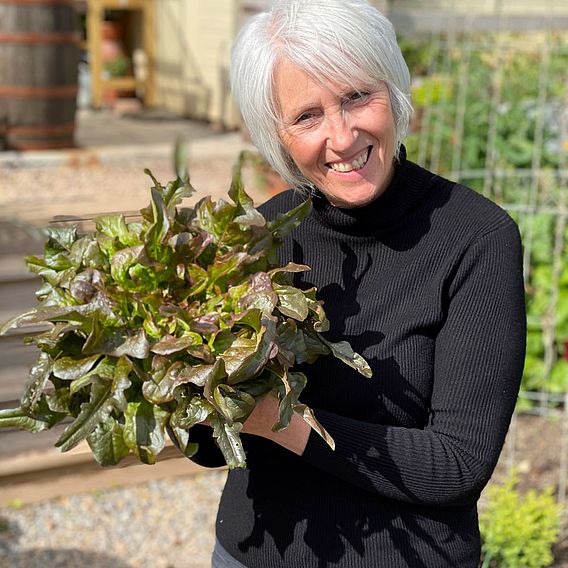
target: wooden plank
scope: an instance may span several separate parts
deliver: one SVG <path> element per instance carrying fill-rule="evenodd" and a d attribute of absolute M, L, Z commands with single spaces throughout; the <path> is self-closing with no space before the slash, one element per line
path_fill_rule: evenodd
<path fill-rule="evenodd" d="M 94 461 L 87 446 L 82 444 L 73 450 L 64 454 L 55 449 L 47 451 L 33 452 L 0 462 L 0 507 L 17 504 L 28 504 L 75 494 L 143 483 L 153 480 L 193 475 L 212 471 L 195 464 L 180 454 L 173 446 L 165 448 L 158 457 L 157 463 L 153 465 L 142 464 L 132 457 L 127 458 L 117 466 L 103 468 Z"/>
<path fill-rule="evenodd" d="M 107 79 L 102 79 L 100 82 L 103 90 L 108 88 L 120 90 L 131 90 L 136 88 L 138 82 L 136 80 L 132 75 L 128 77 L 115 77 Z"/>

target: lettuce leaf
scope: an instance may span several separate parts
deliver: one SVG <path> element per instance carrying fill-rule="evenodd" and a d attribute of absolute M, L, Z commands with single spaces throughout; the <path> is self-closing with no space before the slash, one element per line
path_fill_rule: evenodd
<path fill-rule="evenodd" d="M 320 334 L 330 327 L 315 289 L 303 290 L 293 287 L 290 275 L 310 268 L 291 263 L 281 268 L 275 260 L 278 246 L 311 212 L 310 200 L 268 222 L 254 206 L 244 187 L 241 173 L 247 154 L 239 156 L 228 193 L 229 201 L 204 198 L 192 208 L 182 206 L 183 200 L 194 193 L 178 146 L 175 155 L 177 178 L 164 186 L 146 169 L 153 183 L 149 204 L 136 222 L 127 222 L 122 214 L 97 217 L 94 232 L 80 235 L 77 227 L 49 228 L 43 256 L 27 257 L 27 267 L 42 278 L 36 307 L 2 325 L 0 334 L 14 328 L 31 329 L 26 341 L 40 352 L 36 363 L 32 367 L 18 408 L 0 411 L 0 427 L 17 427 L 36 432 L 50 428 L 65 418 L 72 419 L 55 445 L 65 452 L 86 440 L 100 465 L 115 465 L 131 452 L 143 463 L 154 464 L 170 431 L 181 451 L 188 457 L 197 452 L 197 445 L 189 442 L 188 429 L 207 421 L 229 467 L 245 467 L 246 456 L 239 433 L 259 398 L 272 391 L 279 399 L 279 415 L 273 429 L 285 429 L 295 411 L 333 447 L 333 441 L 300 399 L 308 378 L 293 367 L 331 354 L 369 378 L 371 368 L 346 342 L 330 343 Z"/>

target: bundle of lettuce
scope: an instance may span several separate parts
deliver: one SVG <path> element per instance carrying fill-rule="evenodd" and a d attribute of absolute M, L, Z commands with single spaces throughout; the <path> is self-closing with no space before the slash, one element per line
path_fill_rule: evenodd
<path fill-rule="evenodd" d="M 229 468 L 247 465 L 239 433 L 259 398 L 271 392 L 279 398 L 279 411 L 274 431 L 286 428 L 295 411 L 333 447 L 333 440 L 299 398 L 308 378 L 293 367 L 332 354 L 367 377 L 372 374 L 367 362 L 345 342 L 330 343 L 321 335 L 329 325 L 315 289 L 301 290 L 292 285 L 291 273 L 309 270 L 308 266 L 293 264 L 279 267 L 276 254 L 280 241 L 295 229 L 312 208 L 310 200 L 269 222 L 254 207 L 242 184 L 242 155 L 235 169 L 229 193 L 232 203 L 204 198 L 193 207 L 180 207 L 181 201 L 194 193 L 187 174 L 179 171 L 177 179 L 163 186 L 146 170 L 153 182 L 150 206 L 141 210 L 141 220 L 128 223 L 121 214 L 98 217 L 93 232 L 81 235 L 75 226 L 49 228 L 43 257 L 25 257 L 28 269 L 42 278 L 37 307 L 5 323 L 0 333 L 19 327 L 33 327 L 25 341 L 39 348 L 39 357 L 31 369 L 18 408 L 0 410 L 0 425 L 40 432 L 65 420 L 67 424 L 56 444 L 64 452 L 86 440 L 100 465 L 115 465 L 131 452 L 143 463 L 154 463 L 170 433 L 179 449 L 189 458 L 199 449 L 189 441 L 188 430 L 206 420 Z"/>

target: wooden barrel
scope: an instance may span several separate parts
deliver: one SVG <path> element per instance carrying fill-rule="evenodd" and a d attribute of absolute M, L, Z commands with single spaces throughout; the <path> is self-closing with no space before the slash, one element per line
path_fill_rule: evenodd
<path fill-rule="evenodd" d="M 78 16 L 72 0 L 0 0 L 0 148 L 15 150 L 36 150 L 74 147 L 74 139 L 80 35 L 78 31 Z"/>

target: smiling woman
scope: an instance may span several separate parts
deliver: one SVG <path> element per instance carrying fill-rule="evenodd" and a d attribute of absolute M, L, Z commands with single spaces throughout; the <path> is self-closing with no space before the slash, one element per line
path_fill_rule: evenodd
<path fill-rule="evenodd" d="M 394 156 L 396 152 L 396 131 L 388 90 L 381 82 L 373 91 L 365 92 L 363 87 L 354 91 L 348 85 L 322 84 L 289 60 L 283 58 L 275 68 L 274 91 L 283 125 L 280 134 L 283 147 L 305 178 L 321 190 L 332 204 L 344 208 L 359 207 L 368 204 L 384 192 L 394 174 Z"/>
<path fill-rule="evenodd" d="M 280 262 L 308 264 L 313 270 L 293 276 L 296 287 L 316 290 L 332 323 L 325 335 L 329 341 L 347 340 L 369 362 L 374 379 L 361 379 L 331 360 L 295 366 L 309 378 L 302 398 L 336 442 L 333 451 L 310 432 L 300 419 L 293 419 L 284 433 L 271 430 L 279 411 L 274 397 L 261 398 L 243 427 L 243 442 L 248 468 L 230 471 L 219 508 L 216 527 L 217 547 L 212 567 L 276 568 L 326 566 L 350 568 L 477 568 L 481 554 L 476 503 L 497 462 L 515 404 L 524 361 L 525 321 L 521 245 L 517 226 L 503 210 L 474 191 L 427 171 L 409 160 L 402 142 L 410 119 L 410 76 L 389 21 L 365 0 L 274 0 L 272 9 L 251 19 L 237 36 L 232 55 L 232 88 L 252 140 L 272 166 L 294 188 L 266 202 L 260 210 L 271 219 L 299 204 L 307 191 L 313 198 L 313 211 L 279 249 Z M 192 459 L 210 467 L 223 462 L 206 429 L 196 426 L 192 434 L 200 449 Z"/>

